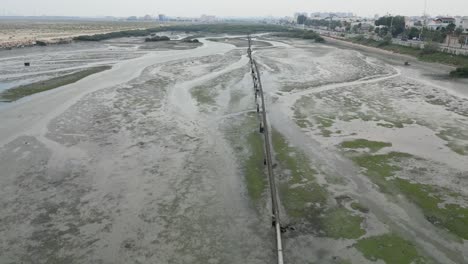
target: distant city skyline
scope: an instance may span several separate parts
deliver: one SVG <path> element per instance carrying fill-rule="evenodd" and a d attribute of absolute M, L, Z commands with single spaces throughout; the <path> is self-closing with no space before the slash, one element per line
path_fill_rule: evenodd
<path fill-rule="evenodd" d="M 36 16 L 46 15 L 51 16 L 88 16 L 92 17 L 101 16 L 112 16 L 119 17 L 153 15 L 163 14 L 173 17 L 197 17 L 203 14 L 214 15 L 222 17 L 255 17 L 274 16 L 278 17 L 291 16 L 296 12 L 305 12 L 309 13 L 320 12 L 350 12 L 359 16 L 372 17 L 376 14 L 383 15 L 387 13 L 410 16 L 422 15 L 424 11 L 424 0 L 409 1 L 405 0 L 382 1 L 358 0 L 318 0 L 314 1 L 300 0 L 277 1 L 265 0 L 252 1 L 248 0 L 232 0 L 228 1 L 212 0 L 200 0 L 196 1 L 186 0 L 157 1 L 151 0 L 96 0 L 17 0 L 13 1 L 1 0 L 0 15 L 13 15 Z M 468 16 L 468 0 L 457 0 L 441 1 L 427 0 L 427 13 L 431 15 L 463 15 Z"/>

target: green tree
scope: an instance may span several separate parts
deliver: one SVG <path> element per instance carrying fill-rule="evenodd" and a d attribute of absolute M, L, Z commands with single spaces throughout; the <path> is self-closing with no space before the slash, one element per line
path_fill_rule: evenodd
<path fill-rule="evenodd" d="M 419 37 L 420 33 L 420 30 L 419 29 L 415 27 L 412 27 L 408 30 L 407 34 L 409 39 L 412 39 L 416 37 L 416 38 Z"/>
<path fill-rule="evenodd" d="M 392 36 L 395 37 L 404 32 L 406 24 L 405 23 L 405 18 L 402 16 L 384 16 L 375 21 L 375 25 L 378 26 L 383 25 L 388 27 L 391 31 Z"/>
<path fill-rule="evenodd" d="M 333 29 L 337 27 L 341 27 L 342 26 L 341 21 L 335 20 L 330 21 L 329 19 L 306 19 L 305 24 L 305 25 L 310 26 L 320 26 L 329 27 L 331 23 L 331 29 Z"/>
<path fill-rule="evenodd" d="M 429 41 L 441 43 L 445 40 L 446 36 L 446 32 L 445 34 L 444 30 L 434 30 L 430 29 L 432 30 L 423 30 L 422 37 L 425 41 Z"/>
<path fill-rule="evenodd" d="M 370 26 L 368 30 L 370 32 L 374 32 L 375 31 L 375 27 L 374 26 Z"/>
<path fill-rule="evenodd" d="M 437 43 L 431 42 L 426 42 L 423 49 L 421 53 L 423 55 L 427 55 L 435 53 L 439 50 L 439 45 Z"/>
<path fill-rule="evenodd" d="M 388 35 L 388 28 L 384 27 L 380 27 L 382 28 L 377 28 L 376 27 L 375 32 L 379 35 L 377 36 L 384 37 Z"/>
<path fill-rule="evenodd" d="M 460 36 L 463 32 L 464 31 L 462 27 L 458 27 L 454 32 L 456 36 Z"/>
<path fill-rule="evenodd" d="M 446 28 L 446 32 L 447 34 L 451 34 L 455 31 L 456 27 L 456 25 L 452 23 L 450 23 Z"/>
<path fill-rule="evenodd" d="M 405 21 L 405 17 L 401 16 L 385 16 L 376 20 L 375 23 L 376 26 L 386 26 L 391 29 L 392 36 L 395 37 L 399 35 L 405 31 L 406 22 Z"/>

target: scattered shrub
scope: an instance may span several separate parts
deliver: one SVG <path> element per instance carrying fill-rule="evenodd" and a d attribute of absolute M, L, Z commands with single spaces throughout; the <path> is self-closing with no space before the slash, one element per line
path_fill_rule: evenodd
<path fill-rule="evenodd" d="M 36 41 L 36 45 L 39 46 L 47 46 L 47 43 L 43 41 L 38 41 L 40 40 Z"/>
<path fill-rule="evenodd" d="M 421 55 L 424 55 L 433 54 L 437 52 L 438 52 L 439 48 L 438 44 L 433 42 L 429 42 L 425 43 L 424 47 L 421 52 Z"/>
<path fill-rule="evenodd" d="M 187 39 L 182 39 L 182 42 L 191 43 L 199 43 L 201 42 L 197 39 L 189 39 L 185 38 Z"/>
<path fill-rule="evenodd" d="M 147 39 L 146 37 L 145 42 L 152 42 L 165 41 L 169 41 L 170 39 L 169 37 L 165 36 L 156 36 L 148 38 Z"/>
<path fill-rule="evenodd" d="M 379 42 L 378 46 L 380 47 L 385 46 L 392 44 L 392 39 L 391 35 L 386 35 L 383 39 L 383 40 Z"/>
<path fill-rule="evenodd" d="M 450 72 L 450 76 L 454 77 L 463 78 L 468 78 L 468 67 L 460 67 L 462 68 L 458 68 L 455 70 Z"/>
<path fill-rule="evenodd" d="M 258 24 L 231 24 L 224 23 L 220 24 L 202 24 L 188 25 L 166 26 L 141 30 L 131 30 L 92 35 L 86 35 L 75 37 L 74 40 L 83 41 L 98 41 L 115 38 L 130 37 L 139 37 L 151 35 L 153 33 L 166 31 L 189 32 L 205 32 L 212 33 L 241 34 L 249 34 L 265 32 L 285 32 L 290 30 L 286 27 L 278 25 Z"/>
<path fill-rule="evenodd" d="M 312 39 L 316 41 L 317 42 L 324 42 L 325 40 L 317 33 L 313 31 L 307 30 L 301 30 L 296 29 L 292 30 L 288 30 L 290 31 L 274 34 L 274 36 L 283 37 L 295 38 L 308 39 Z"/>

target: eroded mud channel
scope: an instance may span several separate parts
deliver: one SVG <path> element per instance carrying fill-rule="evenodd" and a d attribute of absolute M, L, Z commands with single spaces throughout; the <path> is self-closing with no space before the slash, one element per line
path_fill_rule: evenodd
<path fill-rule="evenodd" d="M 33 56 L 44 65 L 42 70 L 23 69 L 16 65 L 23 60 L 20 54 L 3 55 L 0 59 L 2 70 L 0 78 L 6 82 L 20 81 L 23 75 L 33 79 L 52 77 L 99 65 L 111 65 L 111 69 L 91 75 L 72 84 L 30 96 L 0 108 L 0 263 L 273 263 L 275 259 L 274 231 L 271 227 L 271 208 L 263 157 L 263 140 L 259 133 L 246 49 L 242 38 L 228 39 L 224 37 L 216 41 L 202 40 L 203 46 L 178 48 L 138 48 L 127 40 L 110 42 L 103 46 L 81 48 L 81 52 L 53 51 Z M 417 63 L 410 69 L 369 54 L 330 45 L 262 37 L 256 40 L 254 55 L 260 68 L 272 126 L 272 143 L 283 224 L 288 230 L 283 234 L 286 263 L 466 263 L 468 259 L 468 90 L 463 92 L 464 83 L 431 79 Z M 63 70 L 64 61 L 74 65 Z"/>

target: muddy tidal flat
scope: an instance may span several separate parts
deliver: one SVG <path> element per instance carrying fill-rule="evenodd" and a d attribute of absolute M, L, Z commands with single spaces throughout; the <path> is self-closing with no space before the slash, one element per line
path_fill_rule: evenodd
<path fill-rule="evenodd" d="M 96 42 L 0 51 L 0 92 L 71 75 L 95 67 L 110 67 L 60 87 L 26 96 L 12 102 L 0 102 L 0 263 L 274 263 L 276 258 L 269 189 L 263 161 L 263 143 L 258 124 L 245 37 L 212 36 L 199 39 L 201 44 L 175 42 L 146 44 L 141 37 Z M 468 85 L 466 81 L 443 78 L 451 67 L 411 61 L 411 66 L 404 66 L 402 57 L 365 49 L 358 50 L 342 43 L 317 44 L 309 41 L 275 38 L 262 35 L 255 38 L 253 54 L 261 71 L 272 137 L 281 219 L 286 231 L 283 235 L 285 263 L 468 263 Z M 31 61 L 31 67 L 24 67 L 25 60 Z"/>

